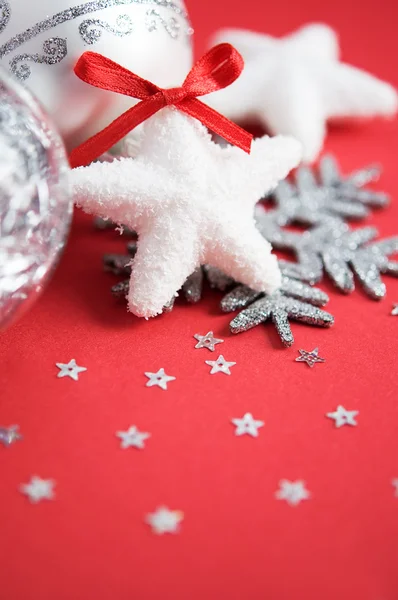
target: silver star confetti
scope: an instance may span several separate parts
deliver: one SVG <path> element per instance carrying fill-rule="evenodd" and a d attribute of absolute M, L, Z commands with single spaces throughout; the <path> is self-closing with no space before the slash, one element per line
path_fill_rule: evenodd
<path fill-rule="evenodd" d="M 216 361 L 205 361 L 207 365 L 212 367 L 210 374 L 212 375 L 216 373 L 223 373 L 227 375 L 231 375 L 230 368 L 236 364 L 236 362 L 230 362 L 226 361 L 223 355 L 220 355 Z"/>
<path fill-rule="evenodd" d="M 8 427 L 0 427 L 0 441 L 3 445 L 7 447 L 11 445 L 17 441 L 23 439 L 21 434 L 19 432 L 19 425 L 13 425 Z"/>
<path fill-rule="evenodd" d="M 151 438 L 150 433 L 144 432 L 140 432 L 136 426 L 132 426 L 126 431 L 119 431 L 115 434 L 121 441 L 120 447 L 123 449 L 128 449 L 126 448 L 133 447 L 138 449 L 142 449 L 146 446 L 144 443 L 146 439 Z"/>
<path fill-rule="evenodd" d="M 19 489 L 24 494 L 28 497 L 31 503 L 37 503 L 44 499 L 48 500 L 52 500 L 55 496 L 53 488 L 55 486 L 55 482 L 52 480 L 46 480 L 41 478 L 37 476 L 32 476 L 30 482 L 26 484 L 22 484 Z"/>
<path fill-rule="evenodd" d="M 181 511 L 171 510 L 163 506 L 157 509 L 154 513 L 148 514 L 145 518 L 145 522 L 150 525 L 152 532 L 158 535 L 162 535 L 166 533 L 170 533 L 174 534 L 179 532 L 181 523 L 185 515 Z"/>
<path fill-rule="evenodd" d="M 163 390 L 167 390 L 167 386 L 168 382 L 174 381 L 176 378 L 172 376 L 168 376 L 165 372 L 164 368 L 162 368 L 156 373 L 146 372 L 145 375 L 150 380 L 146 384 L 147 387 L 157 386 L 163 389 Z"/>
<path fill-rule="evenodd" d="M 336 428 L 339 428 L 345 425 L 356 426 L 357 422 L 356 423 L 355 418 L 360 412 L 356 410 L 350 411 L 346 410 L 343 406 L 339 405 L 335 412 L 327 413 L 326 417 L 334 420 Z"/>
<path fill-rule="evenodd" d="M 254 419 L 251 413 L 246 413 L 241 419 L 237 418 L 232 419 L 231 422 L 236 426 L 235 433 L 236 436 L 241 436 L 247 434 L 253 437 L 259 437 L 258 429 L 264 426 L 264 422 L 259 420 Z"/>
<path fill-rule="evenodd" d="M 195 345 L 195 349 L 206 348 L 211 351 L 215 351 L 215 347 L 216 345 L 224 342 L 224 340 L 215 338 L 213 332 L 211 331 L 206 334 L 207 335 L 194 334 L 194 338 L 199 342 Z"/>
<path fill-rule="evenodd" d="M 396 304 L 393 304 L 393 307 L 391 311 L 391 315 L 394 316 L 398 316 L 398 303 L 394 303 Z"/>
<path fill-rule="evenodd" d="M 75 359 L 72 359 L 69 363 L 65 364 L 61 363 L 56 363 L 56 365 L 61 371 L 57 374 L 58 378 L 69 377 L 74 380 L 78 382 L 79 373 L 83 372 L 88 369 L 84 367 L 78 366 Z"/>
<path fill-rule="evenodd" d="M 318 352 L 320 351 L 316 347 L 313 351 L 309 352 L 301 349 L 299 350 L 300 356 L 295 359 L 296 362 L 306 362 L 308 366 L 312 368 L 317 363 L 324 363 L 325 359 L 318 356 Z"/>
<path fill-rule="evenodd" d="M 305 487 L 305 482 L 301 480 L 293 481 L 285 480 L 281 480 L 279 484 L 280 488 L 275 494 L 275 497 L 280 500 L 285 500 L 289 505 L 294 506 L 298 505 L 302 500 L 306 500 L 310 498 L 311 494 Z"/>

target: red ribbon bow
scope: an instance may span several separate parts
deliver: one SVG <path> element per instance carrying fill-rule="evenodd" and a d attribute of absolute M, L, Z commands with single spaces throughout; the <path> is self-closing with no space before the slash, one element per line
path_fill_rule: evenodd
<path fill-rule="evenodd" d="M 142 100 L 119 117 L 103 130 L 73 150 L 69 156 L 72 168 L 87 165 L 112 147 L 138 125 L 166 106 L 174 105 L 180 110 L 199 120 L 211 130 L 249 154 L 253 136 L 196 98 L 229 86 L 238 78 L 244 67 L 243 59 L 236 49 L 229 44 L 224 43 L 216 46 L 209 51 L 194 65 L 181 87 L 168 89 L 163 89 L 131 72 L 102 55 L 91 52 L 85 52 L 78 61 L 75 67 L 75 74 L 85 82 L 99 88 L 112 91 Z"/>

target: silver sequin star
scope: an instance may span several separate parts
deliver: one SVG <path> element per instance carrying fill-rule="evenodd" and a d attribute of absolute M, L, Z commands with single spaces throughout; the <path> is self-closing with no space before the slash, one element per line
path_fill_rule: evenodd
<path fill-rule="evenodd" d="M 13 425 L 8 427 L 0 427 L 0 442 L 4 444 L 4 446 L 8 447 L 15 442 L 22 439 L 22 435 L 19 432 L 19 425 Z"/>
<path fill-rule="evenodd" d="M 292 506 L 296 506 L 303 500 L 309 499 L 311 495 L 309 491 L 305 488 L 305 482 L 301 480 L 294 481 L 285 480 L 281 480 L 279 484 L 280 488 L 275 494 L 275 497 L 280 500 L 286 500 L 287 503 Z"/>
<path fill-rule="evenodd" d="M 357 426 L 357 421 L 356 423 L 355 418 L 360 412 L 356 410 L 350 411 L 346 410 L 343 406 L 339 405 L 335 412 L 327 413 L 325 417 L 335 420 L 335 426 L 338 428 L 346 425 Z"/>
<path fill-rule="evenodd" d="M 254 419 L 251 413 L 246 413 L 241 419 L 235 418 L 230 421 L 236 426 L 235 435 L 240 436 L 247 434 L 253 437 L 258 437 L 259 434 L 258 431 L 259 428 L 264 426 L 264 422 L 259 420 Z"/>
<path fill-rule="evenodd" d="M 152 529 L 153 533 L 160 535 L 167 533 L 178 533 L 180 528 L 180 524 L 184 517 L 184 514 L 180 511 L 173 511 L 163 506 L 157 509 L 154 513 L 148 514 L 145 518 L 146 523 L 149 524 Z"/>
<path fill-rule="evenodd" d="M 211 351 L 215 351 L 215 347 L 216 345 L 224 342 L 224 340 L 215 338 L 212 331 L 203 336 L 199 334 L 194 334 L 194 338 L 199 342 L 195 345 L 195 349 L 206 348 Z"/>
<path fill-rule="evenodd" d="M 398 497 L 398 478 L 396 478 L 392 480 L 392 484 L 395 489 L 394 491 L 394 495 L 397 499 Z"/>
<path fill-rule="evenodd" d="M 308 366 L 312 368 L 316 363 L 322 363 L 326 360 L 318 356 L 318 352 L 320 351 L 316 347 L 313 351 L 309 352 L 301 349 L 299 350 L 300 356 L 295 359 L 298 362 L 306 362 Z"/>
<path fill-rule="evenodd" d="M 130 447 L 141 449 L 145 447 L 144 441 L 150 437 L 150 433 L 144 432 L 140 432 L 136 426 L 132 426 L 126 431 L 117 431 L 116 436 L 122 440 L 120 445 L 122 449 L 126 449 Z"/>
<path fill-rule="evenodd" d="M 50 500 L 54 499 L 54 492 L 53 487 L 55 486 L 55 482 L 52 480 L 44 480 L 37 476 L 32 476 L 31 481 L 26 484 L 22 484 L 20 487 L 20 491 L 28 497 L 31 503 L 37 503 L 44 499 Z"/>
<path fill-rule="evenodd" d="M 220 372 L 228 375 L 232 375 L 231 374 L 230 368 L 235 365 L 236 365 L 236 362 L 230 362 L 226 361 L 222 354 L 220 355 L 216 361 L 205 361 L 207 365 L 211 366 L 212 368 L 210 372 L 211 375 Z"/>
<path fill-rule="evenodd" d="M 398 316 L 398 303 L 395 303 L 393 306 L 391 313 L 391 315 L 396 316 Z"/>
<path fill-rule="evenodd" d="M 176 378 L 172 376 L 168 376 L 165 372 L 164 368 L 162 368 L 156 373 L 146 372 L 145 375 L 150 380 L 146 384 L 147 388 L 148 387 L 158 386 L 164 390 L 167 390 L 167 383 L 175 380 Z"/>
<path fill-rule="evenodd" d="M 61 363 L 56 363 L 56 365 L 60 370 L 57 376 L 60 378 L 66 377 L 66 376 L 71 378 L 76 381 L 78 381 L 79 373 L 83 372 L 88 369 L 84 367 L 78 366 L 75 359 L 72 359 L 69 363 L 65 364 Z"/>

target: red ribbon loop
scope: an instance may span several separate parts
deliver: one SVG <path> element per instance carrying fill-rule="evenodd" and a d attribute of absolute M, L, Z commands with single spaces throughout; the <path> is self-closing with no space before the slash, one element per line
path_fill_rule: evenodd
<path fill-rule="evenodd" d="M 91 52 L 85 52 L 78 61 L 75 67 L 75 74 L 85 82 L 96 87 L 142 100 L 116 119 L 104 129 L 73 150 L 69 158 L 72 168 L 87 165 L 107 151 L 137 126 L 166 106 L 174 105 L 180 110 L 200 121 L 211 130 L 249 154 L 253 136 L 196 98 L 208 94 L 226 87 L 235 81 L 241 73 L 244 65 L 242 57 L 232 45 L 224 43 L 216 46 L 206 53 L 192 68 L 181 87 L 167 89 L 163 89 L 133 73 L 102 55 Z"/>

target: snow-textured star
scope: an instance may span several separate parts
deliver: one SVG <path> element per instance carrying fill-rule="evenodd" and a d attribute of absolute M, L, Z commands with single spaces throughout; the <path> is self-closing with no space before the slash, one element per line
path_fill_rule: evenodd
<path fill-rule="evenodd" d="M 216 345 L 224 342 L 224 340 L 215 338 L 213 332 L 211 331 L 205 335 L 195 334 L 194 337 L 198 342 L 195 346 L 195 350 L 196 349 L 206 348 L 211 351 L 215 351 L 215 347 Z"/>
<path fill-rule="evenodd" d="M 70 174 L 70 183 L 76 201 L 85 211 L 109 218 L 117 224 L 125 224 L 139 233 L 139 243 L 131 275 L 128 297 L 129 310 L 138 316 L 149 317 L 160 314 L 191 274 L 202 264 L 208 264 L 218 268 L 230 277 L 260 291 L 272 292 L 280 286 L 280 274 L 275 256 L 271 254 L 271 246 L 256 229 L 253 217 L 254 207 L 258 200 L 269 192 L 300 162 L 301 146 L 294 138 L 280 136 L 273 138 L 265 137 L 253 141 L 250 155 L 235 146 L 222 147 L 213 142 L 208 131 L 201 123 L 173 108 L 165 108 L 144 123 L 140 154 L 136 159 L 126 158 L 107 163 L 96 162 L 89 166 L 72 170 Z"/>
<path fill-rule="evenodd" d="M 13 425 L 8 427 L 0 427 L 0 441 L 3 445 L 7 447 L 11 445 L 17 441 L 22 439 L 22 435 L 19 432 L 19 425 Z"/>
<path fill-rule="evenodd" d="M 27 496 L 32 503 L 37 503 L 43 499 L 52 500 L 55 496 L 53 489 L 56 483 L 52 480 L 46 480 L 41 478 L 37 476 L 32 476 L 30 482 L 26 484 L 22 484 L 20 487 L 20 491 Z"/>
<path fill-rule="evenodd" d="M 83 372 L 88 369 L 84 367 L 78 366 L 75 359 L 72 359 L 69 363 L 65 364 L 61 363 L 56 363 L 56 365 L 60 370 L 57 376 L 60 378 L 66 377 L 66 376 L 71 378 L 76 381 L 78 381 L 79 373 Z"/>
<path fill-rule="evenodd" d="M 393 306 L 393 307 L 391 311 L 391 315 L 394 316 L 398 316 L 398 303 L 394 303 Z"/>
<path fill-rule="evenodd" d="M 149 524 L 154 534 L 161 535 L 168 533 L 178 533 L 180 529 L 180 525 L 185 515 L 181 511 L 171 510 L 166 507 L 161 506 L 153 513 L 148 514 L 145 518 L 146 523 Z"/>
<path fill-rule="evenodd" d="M 317 363 L 321 363 L 325 362 L 325 359 L 318 356 L 319 351 L 318 348 L 316 348 L 310 352 L 301 349 L 299 350 L 300 356 L 295 359 L 298 362 L 306 362 L 308 366 L 312 368 Z"/>
<path fill-rule="evenodd" d="M 212 368 L 210 372 L 211 375 L 220 372 L 228 375 L 232 375 L 231 374 L 230 368 L 235 365 L 236 365 L 236 362 L 230 362 L 226 361 L 223 355 L 220 355 L 216 361 L 205 361 L 207 365 L 211 366 Z"/>
<path fill-rule="evenodd" d="M 339 61 L 339 47 L 337 34 L 329 27 L 322 24 L 309 24 L 278 40 L 270 36 L 243 30 L 226 30 L 219 32 L 212 41 L 216 43 L 227 41 L 236 47 L 245 60 L 245 69 L 240 78 L 227 88 L 207 97 L 208 104 L 232 119 L 237 121 L 255 117 L 272 132 L 292 135 L 302 142 L 304 149 L 304 159 L 310 162 L 314 160 L 322 148 L 326 132 L 326 122 L 348 117 L 357 118 L 380 116 L 390 117 L 396 113 L 398 106 L 398 94 L 392 86 L 361 70 Z"/>
<path fill-rule="evenodd" d="M 392 481 L 392 484 L 395 489 L 394 494 L 394 496 L 398 498 L 398 478 L 394 478 Z"/>
<path fill-rule="evenodd" d="M 285 500 L 289 505 L 294 506 L 298 505 L 302 500 L 308 500 L 311 496 L 310 492 L 305 488 L 305 482 L 301 480 L 293 481 L 285 480 L 281 480 L 279 483 L 280 489 L 275 493 L 275 497 L 280 500 Z"/>
<path fill-rule="evenodd" d="M 345 409 L 342 405 L 339 405 L 335 412 L 326 413 L 326 417 L 335 420 L 335 427 L 339 428 L 345 425 L 357 426 L 357 421 L 356 423 L 355 418 L 359 413 L 359 411 L 355 410 L 350 411 Z"/>
<path fill-rule="evenodd" d="M 122 449 L 126 449 L 130 447 L 141 449 L 145 447 L 144 441 L 150 437 L 151 437 L 150 433 L 144 432 L 140 432 L 136 426 L 132 426 L 126 431 L 117 431 L 116 436 L 122 440 L 120 445 Z"/>
<path fill-rule="evenodd" d="M 147 388 L 148 387 L 158 386 L 164 390 L 167 390 L 167 386 L 168 382 L 174 381 L 176 379 L 174 376 L 170 376 L 166 374 L 164 368 L 161 368 L 157 373 L 146 372 L 145 375 L 149 379 L 146 384 Z"/>
<path fill-rule="evenodd" d="M 253 437 L 258 437 L 259 434 L 258 431 L 259 428 L 264 426 L 264 422 L 259 420 L 254 419 L 251 413 L 247 413 L 241 418 L 235 418 L 230 421 L 236 426 L 235 433 L 236 436 L 241 436 L 247 434 Z"/>

